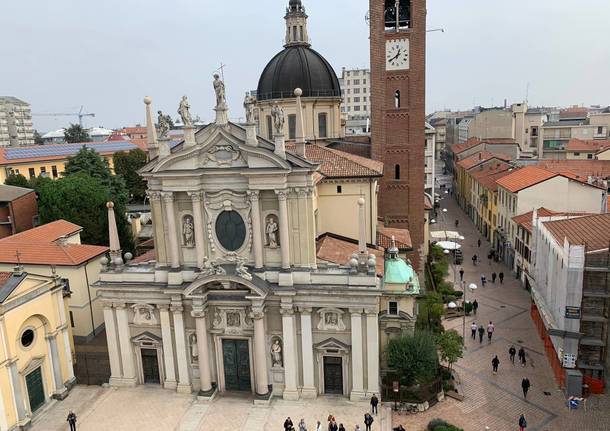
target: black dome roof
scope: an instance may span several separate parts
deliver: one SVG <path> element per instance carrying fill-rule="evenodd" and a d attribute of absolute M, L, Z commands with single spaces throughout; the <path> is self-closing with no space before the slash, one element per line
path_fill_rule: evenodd
<path fill-rule="evenodd" d="M 263 71 L 259 80 L 257 91 L 257 100 L 267 100 L 294 97 L 294 88 L 301 88 L 303 92 L 302 97 L 340 97 L 340 87 L 338 79 L 331 65 L 316 51 L 306 46 L 299 45 L 287 47 L 272 58 Z"/>

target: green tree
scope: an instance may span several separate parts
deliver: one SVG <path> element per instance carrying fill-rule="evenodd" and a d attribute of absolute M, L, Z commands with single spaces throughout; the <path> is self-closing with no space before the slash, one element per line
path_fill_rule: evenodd
<path fill-rule="evenodd" d="M 398 337 L 390 339 L 386 352 L 388 366 L 396 371 L 401 377 L 401 383 L 408 386 L 418 383 L 424 384 L 429 382 L 435 378 L 438 374 L 438 357 L 437 350 L 433 335 L 427 331 L 417 331 L 412 335 L 402 335 Z"/>
<path fill-rule="evenodd" d="M 463 338 L 454 330 L 448 330 L 436 336 L 436 342 L 441 359 L 447 363 L 449 369 L 452 369 L 452 365 L 460 358 L 463 356 Z"/>
<path fill-rule="evenodd" d="M 428 292 L 423 298 L 419 300 L 418 313 L 416 325 L 416 329 L 427 330 L 435 333 L 439 333 L 443 331 L 441 320 L 444 310 L 444 306 L 442 296 L 435 292 Z"/>
<path fill-rule="evenodd" d="M 69 157 L 64 169 L 63 176 L 67 176 L 78 173 L 85 173 L 92 177 L 101 181 L 106 185 L 110 185 L 110 181 L 112 174 L 109 167 L 108 161 L 95 152 L 96 151 L 83 145 L 74 157 Z"/>
<path fill-rule="evenodd" d="M 138 174 L 138 170 L 142 168 L 147 162 L 147 157 L 145 152 L 138 148 L 128 151 L 130 152 L 118 152 L 113 155 L 113 163 L 115 173 L 123 178 L 126 184 L 131 200 L 138 201 L 143 201 L 146 190 L 146 183 L 142 177 Z"/>
<path fill-rule="evenodd" d="M 42 145 L 44 142 L 42 137 L 40 133 L 36 130 L 33 131 L 34 139 L 34 143 L 37 145 Z"/>
<path fill-rule="evenodd" d="M 26 177 L 21 174 L 15 174 L 13 173 L 6 178 L 4 184 L 14 186 L 27 188 L 31 188 Z"/>
<path fill-rule="evenodd" d="M 72 124 L 64 131 L 65 141 L 68 143 L 74 143 L 87 142 L 91 139 L 86 131 L 83 127 L 78 124 Z"/>

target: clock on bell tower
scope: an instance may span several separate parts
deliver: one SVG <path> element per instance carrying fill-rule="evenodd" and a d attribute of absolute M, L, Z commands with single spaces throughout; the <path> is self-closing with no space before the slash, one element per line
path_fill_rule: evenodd
<path fill-rule="evenodd" d="M 426 0 L 369 0 L 371 84 L 372 157 L 384 162 L 384 176 L 380 182 L 379 203 L 379 213 L 390 227 L 409 228 L 414 250 L 411 260 L 416 268 L 420 268 L 420 254 L 423 243 L 424 215 L 425 78 Z"/>

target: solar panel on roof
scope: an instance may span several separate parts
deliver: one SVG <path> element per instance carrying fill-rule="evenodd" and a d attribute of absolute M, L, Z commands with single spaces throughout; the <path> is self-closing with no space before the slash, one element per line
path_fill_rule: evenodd
<path fill-rule="evenodd" d="M 45 146 L 10 148 L 6 147 L 4 157 L 9 160 L 58 156 L 70 156 L 74 155 L 84 146 L 92 149 L 97 152 L 107 152 L 128 151 L 138 147 L 129 141 L 115 141 L 111 142 L 87 143 L 49 145 Z"/>

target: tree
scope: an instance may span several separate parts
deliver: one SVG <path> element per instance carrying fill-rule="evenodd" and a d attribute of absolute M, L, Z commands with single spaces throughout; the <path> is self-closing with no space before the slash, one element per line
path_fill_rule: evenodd
<path fill-rule="evenodd" d="M 447 362 L 449 370 L 452 366 L 457 360 L 463 356 L 463 338 L 454 330 L 448 330 L 436 336 L 436 341 L 441 360 Z"/>
<path fill-rule="evenodd" d="M 40 145 L 44 144 L 43 138 L 37 130 L 34 130 L 33 134 L 34 136 L 34 142 L 36 145 Z"/>
<path fill-rule="evenodd" d="M 65 141 L 68 143 L 72 143 L 89 142 L 90 138 L 87 132 L 78 124 L 72 124 L 64 131 Z"/>
<path fill-rule="evenodd" d="M 84 146 L 77 152 L 75 156 L 69 158 L 62 173 L 63 176 L 67 176 L 78 173 L 85 173 L 92 177 L 101 181 L 106 185 L 110 185 L 110 179 L 112 175 L 107 160 L 99 155 L 91 148 Z"/>
<path fill-rule="evenodd" d="M 142 177 L 138 174 L 138 170 L 142 168 L 147 162 L 147 157 L 145 152 L 138 148 L 128 151 L 130 152 L 118 152 L 113 155 L 113 163 L 115 173 L 123 178 L 131 198 L 130 200 L 139 201 L 143 201 L 146 190 L 146 183 Z"/>
<path fill-rule="evenodd" d="M 401 383 L 408 386 L 418 383 L 424 384 L 429 382 L 438 375 L 438 357 L 436 345 L 434 341 L 434 337 L 429 331 L 417 331 L 412 335 L 402 335 L 398 337 L 390 339 L 386 352 L 388 366 L 398 372 L 401 377 Z"/>
<path fill-rule="evenodd" d="M 417 317 L 416 328 L 419 329 L 425 329 L 435 333 L 439 333 L 443 331 L 441 320 L 443 314 L 444 308 L 442 297 L 440 294 L 433 292 L 428 292 L 423 299 L 419 300 L 419 312 Z"/>
<path fill-rule="evenodd" d="M 20 187 L 27 188 L 31 188 L 26 177 L 21 174 L 15 174 L 13 173 L 6 178 L 4 184 L 7 185 Z"/>

